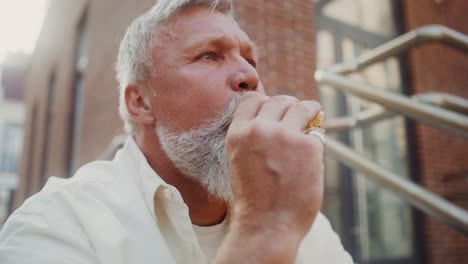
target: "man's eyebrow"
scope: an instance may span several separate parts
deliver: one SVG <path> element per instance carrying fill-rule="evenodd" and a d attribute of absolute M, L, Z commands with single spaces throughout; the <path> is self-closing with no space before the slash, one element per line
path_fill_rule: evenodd
<path fill-rule="evenodd" d="M 225 35 L 221 35 L 215 34 L 217 35 L 205 35 L 202 37 L 197 37 L 197 39 L 192 41 L 185 50 L 195 50 L 208 46 L 212 45 L 213 46 L 218 46 L 225 47 L 231 45 L 229 44 L 233 42 L 233 39 Z M 257 47 L 253 41 L 249 40 L 246 42 L 241 42 L 241 49 L 245 51 L 246 51 L 256 57 L 256 53 Z"/>

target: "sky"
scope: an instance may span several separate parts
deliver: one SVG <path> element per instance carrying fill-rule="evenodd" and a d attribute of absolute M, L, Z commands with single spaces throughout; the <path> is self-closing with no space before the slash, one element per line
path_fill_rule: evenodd
<path fill-rule="evenodd" d="M 50 0 L 0 0 L 0 63 L 3 61 L 4 57 L 7 52 L 15 52 L 32 53 L 43 23 L 44 16 L 47 10 Z"/>

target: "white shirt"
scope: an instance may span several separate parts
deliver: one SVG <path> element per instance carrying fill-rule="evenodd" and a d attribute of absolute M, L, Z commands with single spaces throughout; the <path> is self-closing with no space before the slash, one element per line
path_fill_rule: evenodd
<path fill-rule="evenodd" d="M 123 149 L 119 151 L 113 161 L 98 161 L 85 165 L 71 179 L 51 178 L 41 192 L 26 200 L 24 204 L 10 216 L 0 232 L 0 264 L 61 264 L 96 263 L 117 264 L 130 263 L 134 264 L 175 263 L 206 263 L 203 252 L 199 244 L 190 220 L 187 207 L 178 191 L 172 186 L 165 183 L 151 168 L 133 138 L 129 137 Z M 319 263 L 336 264 L 352 263 L 350 256 L 343 248 L 338 237 L 332 230 L 328 220 L 320 213 L 316 219 L 311 230 L 302 242 L 297 255 L 296 263 Z"/>
<path fill-rule="evenodd" d="M 212 263 L 213 260 L 216 255 L 218 249 L 224 240 L 224 239 L 228 232 L 228 222 L 227 217 L 220 223 L 216 225 L 210 226 L 201 226 L 193 225 L 193 228 L 198 241 L 205 258 L 208 263 Z"/>

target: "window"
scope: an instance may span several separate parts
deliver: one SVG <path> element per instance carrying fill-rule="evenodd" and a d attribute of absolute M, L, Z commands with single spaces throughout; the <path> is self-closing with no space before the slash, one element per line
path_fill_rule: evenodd
<path fill-rule="evenodd" d="M 12 200 L 13 194 L 18 182 L 19 164 L 23 141 L 23 128 L 19 123 L 5 122 L 0 124 L 0 228 L 11 212 Z"/>
<path fill-rule="evenodd" d="M 0 151 L 1 151 L 0 158 L 0 174 L 4 177 L 17 177 L 20 157 L 22 147 L 23 133 L 23 129 L 20 124 L 12 123 L 4 123 L 2 130 L 1 146 Z"/>

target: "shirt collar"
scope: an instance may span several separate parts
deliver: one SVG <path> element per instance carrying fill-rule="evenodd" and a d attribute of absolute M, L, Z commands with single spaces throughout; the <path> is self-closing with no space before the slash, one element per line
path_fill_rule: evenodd
<path fill-rule="evenodd" d="M 157 219 L 155 211 L 155 198 L 162 199 L 167 202 L 172 201 L 183 202 L 182 197 L 176 188 L 168 184 L 152 169 L 140 148 L 131 135 L 126 140 L 126 141 L 122 149 L 116 155 L 115 161 L 125 165 L 125 169 L 130 173 L 135 173 L 138 175 L 133 175 L 138 181 L 140 191 L 142 191 L 147 206 L 156 223 Z"/>

